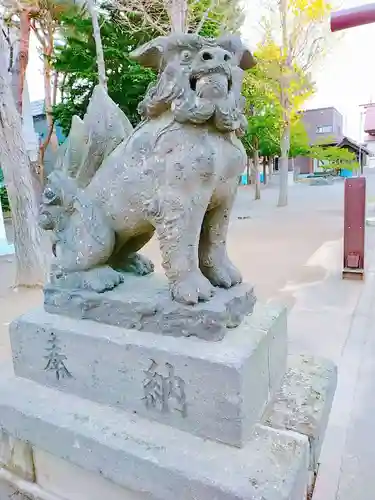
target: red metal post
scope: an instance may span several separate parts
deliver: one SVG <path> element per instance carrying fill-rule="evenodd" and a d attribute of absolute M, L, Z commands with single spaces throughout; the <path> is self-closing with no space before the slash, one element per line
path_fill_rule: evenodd
<path fill-rule="evenodd" d="M 365 222 L 366 200 L 366 179 L 362 177 L 346 179 L 345 184 L 344 217 L 344 246 L 343 267 L 342 278 L 363 279 L 364 275 L 365 249 Z M 331 31 L 333 32 L 353 27 L 367 24 L 375 22 L 375 3 L 339 11 L 331 14 Z"/>
<path fill-rule="evenodd" d="M 335 12 L 331 14 L 331 31 L 333 32 L 338 31 L 349 28 L 367 24 L 375 22 L 375 4 L 373 3 L 349 9 L 342 10 Z"/>
<path fill-rule="evenodd" d="M 364 275 L 365 253 L 365 221 L 366 199 L 366 179 L 362 177 L 347 178 L 345 182 L 344 223 L 344 252 L 342 277 L 352 279 L 363 279 Z"/>

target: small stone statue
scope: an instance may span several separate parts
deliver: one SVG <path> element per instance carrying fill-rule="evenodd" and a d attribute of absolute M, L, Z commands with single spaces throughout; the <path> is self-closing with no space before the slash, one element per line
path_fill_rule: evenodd
<path fill-rule="evenodd" d="M 52 231 L 54 260 L 51 270 L 52 286 L 74 289 L 81 288 L 101 292 L 112 289 L 123 281 L 123 271 L 132 271 L 142 275 L 153 271 L 153 264 L 146 258 L 137 253 L 156 232 L 159 239 L 165 273 L 169 281 L 172 298 L 184 304 L 194 304 L 211 299 L 216 287 L 228 288 L 241 282 L 241 274 L 227 257 L 226 242 L 229 219 L 238 184 L 238 177 L 245 168 L 246 154 L 238 136 L 245 131 L 247 124 L 243 112 L 244 101 L 240 93 L 244 71 L 255 64 L 251 53 L 244 48 L 239 38 L 231 35 L 210 41 L 192 33 L 158 38 L 135 50 L 131 56 L 141 64 L 159 70 L 159 77 L 155 85 L 151 86 L 139 106 L 143 121 L 135 130 L 122 112 L 100 86 L 96 88 L 83 121 L 74 116 L 69 137 L 60 148 L 56 166 L 49 178 L 43 194 L 40 223 L 44 229 Z"/>

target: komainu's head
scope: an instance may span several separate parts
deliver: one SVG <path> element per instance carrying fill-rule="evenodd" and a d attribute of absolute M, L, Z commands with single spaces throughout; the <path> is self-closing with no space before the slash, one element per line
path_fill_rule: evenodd
<path fill-rule="evenodd" d="M 216 40 L 208 39 L 192 34 L 181 34 L 157 38 L 132 52 L 131 57 L 141 64 L 159 70 L 159 76 L 157 83 L 149 88 L 145 97 L 139 106 L 140 114 L 145 117 L 154 118 L 168 110 L 172 111 L 176 120 L 180 122 L 204 123 L 210 120 L 222 132 L 235 131 L 240 134 L 247 128 L 246 120 L 243 114 L 244 99 L 241 95 L 243 72 L 256 64 L 252 55 L 243 45 L 239 37 L 233 36 L 225 36 Z"/>

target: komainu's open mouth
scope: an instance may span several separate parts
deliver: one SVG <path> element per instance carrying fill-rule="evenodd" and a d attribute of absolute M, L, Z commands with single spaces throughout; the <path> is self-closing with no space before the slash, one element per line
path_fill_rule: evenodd
<path fill-rule="evenodd" d="M 232 86 L 232 79 L 226 75 L 224 76 L 224 72 L 208 72 L 207 74 L 191 75 L 189 80 L 190 82 L 190 87 L 192 91 L 197 92 L 197 86 L 198 82 L 205 80 L 205 85 L 209 85 L 209 80 L 211 80 L 212 86 L 219 86 L 219 79 L 221 87 L 226 80 L 227 86 L 225 90 L 228 94 L 231 90 Z M 217 77 L 218 82 L 215 82 L 216 78 Z"/>
<path fill-rule="evenodd" d="M 190 86 L 191 90 L 196 91 L 197 81 L 197 77 L 195 76 L 191 76 L 190 79 Z"/>

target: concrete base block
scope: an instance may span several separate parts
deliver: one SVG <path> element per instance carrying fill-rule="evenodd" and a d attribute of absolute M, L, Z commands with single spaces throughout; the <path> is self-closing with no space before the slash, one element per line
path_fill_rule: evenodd
<path fill-rule="evenodd" d="M 248 444 L 241 449 L 196 437 L 179 430 L 83 399 L 41 386 L 29 380 L 2 377 L 0 384 L 0 426 L 18 439 L 30 442 L 35 450 L 42 450 L 77 467 L 72 473 L 71 486 L 66 488 L 67 500 L 82 500 L 74 495 L 75 474 L 79 474 L 78 484 L 89 491 L 96 486 L 80 468 L 107 480 L 124 489 L 122 499 L 141 500 L 147 499 L 164 500 L 260 500 L 303 500 L 306 493 L 309 448 L 307 436 L 257 425 L 254 429 Z M 58 468 L 54 487 L 46 476 L 48 469 L 48 456 L 36 452 L 36 475 L 47 488 L 52 489 L 62 480 L 65 465 L 55 461 L 52 467 Z M 118 498 L 105 494 L 105 483 L 101 482 L 103 498 Z"/>
<path fill-rule="evenodd" d="M 135 492 L 120 486 L 106 479 L 100 474 L 88 471 L 66 460 L 57 457 L 41 449 L 34 447 L 35 467 L 37 474 L 37 484 L 43 491 L 54 494 L 58 498 L 62 500 L 153 500 L 152 496 L 146 493 L 141 493 Z"/>
<path fill-rule="evenodd" d="M 167 282 L 165 277 L 156 273 L 145 277 L 126 275 L 124 283 L 113 290 L 103 294 L 82 290 L 71 290 L 49 286 L 45 288 L 44 294 L 45 310 L 50 313 L 63 315 L 79 319 L 87 319 L 103 323 L 130 329 L 140 330 L 179 337 L 196 336 L 213 342 L 222 339 L 230 328 L 238 326 L 245 316 L 252 313 L 256 300 L 252 285 L 243 283 L 228 290 L 217 288 L 215 295 L 210 301 L 192 306 L 187 306 L 172 300 Z"/>
<path fill-rule="evenodd" d="M 6 469 L 20 477 L 28 481 L 34 481 L 35 477 L 32 448 L 30 444 L 13 437 L 5 431 L 0 429 L 0 466 Z"/>
<path fill-rule="evenodd" d="M 283 379 L 280 390 L 276 394 L 270 403 L 262 419 L 262 423 L 278 429 L 285 429 L 297 432 L 308 437 L 310 445 L 310 466 L 311 476 L 317 472 L 320 453 L 337 384 L 337 368 L 332 362 L 321 358 L 304 355 L 289 355 L 288 360 L 288 369 Z"/>
<path fill-rule="evenodd" d="M 42 310 L 32 311 L 11 324 L 10 333 L 14 365 L 16 375 L 104 404 L 108 404 L 191 433 L 240 447 L 247 442 L 251 435 L 253 425 L 259 421 L 266 405 L 279 388 L 283 376 L 286 370 L 287 350 L 287 336 L 286 313 L 284 309 L 257 305 L 252 316 L 247 317 L 238 328 L 229 331 L 222 341 L 213 343 L 194 338 L 176 338 L 63 317 L 49 314 Z"/>

